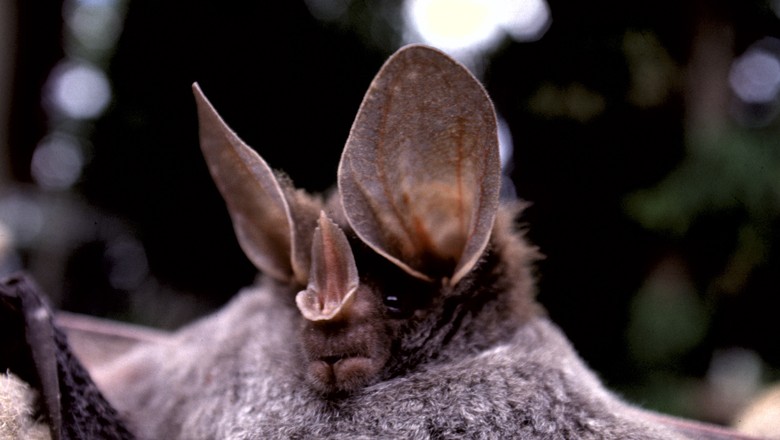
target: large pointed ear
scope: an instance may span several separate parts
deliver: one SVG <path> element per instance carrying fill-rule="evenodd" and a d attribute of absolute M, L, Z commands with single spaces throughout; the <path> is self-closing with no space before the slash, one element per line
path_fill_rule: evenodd
<path fill-rule="evenodd" d="M 387 61 L 371 84 L 358 113 L 342 156 L 339 171 L 339 187 L 345 212 L 352 227 L 365 243 L 409 273 L 423 279 L 448 278 L 452 286 L 472 269 L 487 245 L 497 210 L 500 185 L 500 168 L 496 122 L 493 106 L 481 85 L 464 67 L 437 50 L 425 46 L 413 45 L 401 49 Z"/>
<path fill-rule="evenodd" d="M 246 255 L 257 268 L 272 277 L 283 280 L 294 280 L 304 285 L 307 281 L 310 263 L 311 233 L 316 224 L 319 206 L 300 191 L 296 191 L 290 184 L 281 184 L 264 160 L 229 128 L 203 94 L 197 84 L 192 84 L 197 105 L 201 148 L 212 176 L 227 205 L 239 243 Z M 308 234 L 300 232 L 308 230 Z"/>

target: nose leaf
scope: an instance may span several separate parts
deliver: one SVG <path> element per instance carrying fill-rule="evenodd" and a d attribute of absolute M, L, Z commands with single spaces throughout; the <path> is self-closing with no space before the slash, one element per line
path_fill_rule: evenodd
<path fill-rule="evenodd" d="M 303 316 L 310 321 L 324 321 L 333 320 L 343 316 L 348 312 L 359 283 L 359 279 L 355 260 L 346 237 L 342 230 L 328 218 L 325 212 L 321 212 L 312 242 L 311 257 L 312 263 L 307 288 L 296 295 L 296 303 Z"/>

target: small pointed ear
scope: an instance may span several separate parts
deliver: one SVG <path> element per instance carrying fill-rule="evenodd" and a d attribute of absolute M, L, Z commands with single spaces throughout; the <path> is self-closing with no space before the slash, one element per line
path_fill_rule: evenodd
<path fill-rule="evenodd" d="M 265 161 L 227 126 L 195 83 L 193 87 L 198 113 L 201 148 L 212 176 L 227 205 L 240 246 L 253 264 L 260 270 L 277 279 L 288 280 L 296 279 L 301 285 L 306 283 L 310 261 L 310 235 L 297 233 L 307 228 L 302 223 L 310 223 L 308 231 L 313 229 L 317 213 L 308 216 L 306 212 L 316 208 L 302 198 L 306 197 L 293 189 L 282 186 Z"/>
<path fill-rule="evenodd" d="M 335 319 L 345 313 L 349 313 L 349 306 L 359 285 L 358 273 L 354 257 L 346 237 L 341 229 L 328 218 L 325 213 L 321 212 L 312 244 L 312 263 L 308 287 L 296 295 L 296 303 L 303 316 L 310 321 L 323 321 Z"/>
<path fill-rule="evenodd" d="M 358 113 L 342 156 L 339 171 L 339 187 L 345 212 L 352 227 L 365 243 L 409 273 L 422 279 L 447 278 L 453 285 L 472 269 L 487 245 L 497 210 L 500 185 L 500 168 L 496 122 L 493 106 L 481 85 L 464 67 L 437 50 L 425 46 L 413 45 L 401 49 L 387 61 L 371 84 Z"/>

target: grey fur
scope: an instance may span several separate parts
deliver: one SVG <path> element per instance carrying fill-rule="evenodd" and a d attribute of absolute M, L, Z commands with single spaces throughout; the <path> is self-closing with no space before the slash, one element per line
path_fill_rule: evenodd
<path fill-rule="evenodd" d="M 465 340 L 451 339 L 452 353 L 445 346 L 440 360 L 422 362 L 405 375 L 381 381 L 347 396 L 325 397 L 312 390 L 304 378 L 303 361 L 298 339 L 302 317 L 291 301 L 296 289 L 263 276 L 257 286 L 243 290 L 226 308 L 179 331 L 168 344 L 147 344 L 95 374 L 113 403 L 143 439 L 347 438 L 484 439 L 514 438 L 525 439 L 672 439 L 681 437 L 637 416 L 631 408 L 604 389 L 594 374 L 584 365 L 559 329 L 540 312 L 528 317 L 508 335 L 497 335 L 505 324 L 473 315 L 473 324 L 501 341 L 479 351 L 464 350 Z M 494 241 L 512 238 L 513 246 L 506 246 L 504 251 L 516 253 L 521 268 L 531 261 L 534 254 L 530 248 L 517 246 L 516 236 L 494 233 Z M 504 212 L 497 227 L 508 226 L 509 212 Z M 520 278 L 517 293 L 528 287 Z"/>

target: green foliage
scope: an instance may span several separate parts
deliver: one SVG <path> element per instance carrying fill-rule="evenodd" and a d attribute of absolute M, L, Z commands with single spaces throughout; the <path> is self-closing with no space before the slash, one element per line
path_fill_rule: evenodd
<path fill-rule="evenodd" d="M 626 198 L 627 211 L 646 228 L 680 237 L 686 234 L 697 219 L 728 212 L 736 212 L 743 220 L 736 230 L 721 230 L 712 240 L 722 240 L 730 235 L 735 235 L 735 247 L 720 276 L 716 281 L 722 291 L 736 293 L 744 287 L 752 271 L 766 262 L 772 251 L 771 244 L 776 233 L 772 226 L 780 219 L 780 138 L 770 131 L 751 131 L 746 129 L 732 128 L 716 139 L 691 141 L 688 156 L 668 177 L 655 187 L 637 192 Z"/>
<path fill-rule="evenodd" d="M 780 138 L 772 134 L 732 128 L 716 139 L 692 141 L 688 156 L 675 171 L 657 186 L 631 195 L 627 200 L 628 212 L 649 229 L 667 231 L 679 236 L 685 234 L 694 220 L 699 216 L 724 210 L 744 209 L 751 224 L 758 230 L 780 215 Z"/>
<path fill-rule="evenodd" d="M 706 334 L 709 321 L 706 307 L 698 296 L 694 287 L 681 271 L 676 261 L 667 261 L 650 276 L 634 298 L 631 305 L 630 322 L 627 332 L 629 346 L 637 349 L 630 352 L 638 363 L 647 366 L 658 366 L 670 363 L 692 349 L 700 343 Z"/>

